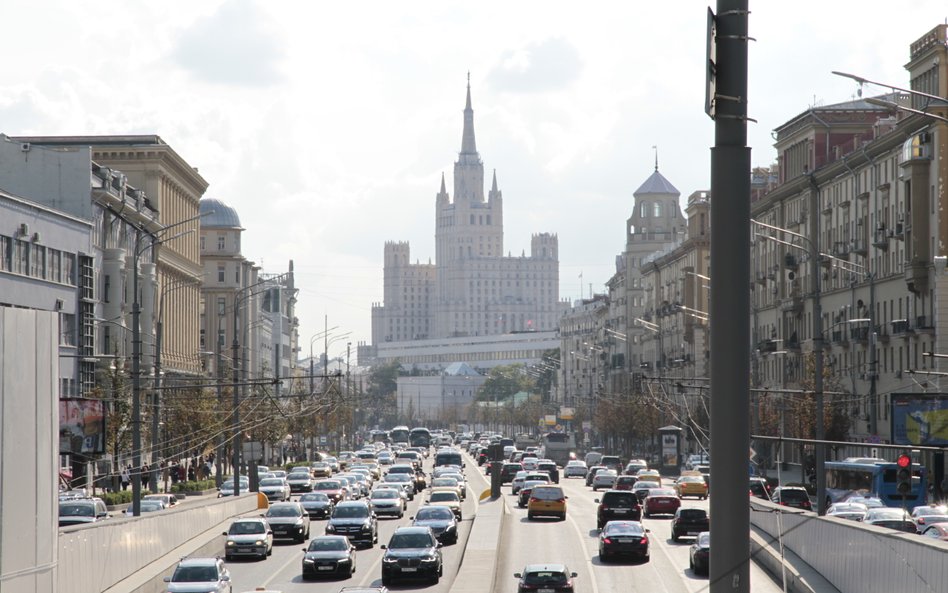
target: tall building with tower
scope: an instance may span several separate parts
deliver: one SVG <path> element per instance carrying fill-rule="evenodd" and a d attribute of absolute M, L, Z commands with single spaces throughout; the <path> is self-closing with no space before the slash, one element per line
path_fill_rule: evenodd
<path fill-rule="evenodd" d="M 485 194 L 485 168 L 476 147 L 471 91 L 468 83 L 463 120 L 461 149 L 454 164 L 453 195 L 448 192 L 444 174 L 435 200 L 436 242 L 435 263 L 411 263 L 409 243 L 405 242 L 386 242 L 384 249 L 384 302 L 373 305 L 372 329 L 373 347 L 383 343 L 432 339 L 486 336 L 522 331 L 554 330 L 564 307 L 559 304 L 558 285 L 558 239 L 554 233 L 533 234 L 529 255 L 524 251 L 518 256 L 504 253 L 503 218 L 503 196 L 498 186 L 496 170 L 492 174 L 490 190 Z"/>

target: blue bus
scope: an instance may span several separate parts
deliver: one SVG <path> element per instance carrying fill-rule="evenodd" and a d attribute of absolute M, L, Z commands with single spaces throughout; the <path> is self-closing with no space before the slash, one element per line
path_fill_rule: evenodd
<path fill-rule="evenodd" d="M 409 442 L 409 427 L 401 425 L 403 426 L 397 426 L 389 431 L 389 437 L 392 443 L 402 443 L 408 446 Z"/>
<path fill-rule="evenodd" d="M 896 475 L 899 466 L 895 463 L 876 458 L 849 458 L 842 461 L 829 461 L 825 462 L 827 505 L 859 496 L 879 499 L 888 507 L 905 507 L 910 511 L 915 507 L 927 504 L 927 489 L 928 483 L 927 468 L 917 463 L 912 463 L 912 491 L 904 497 L 896 491 L 897 482 Z"/>

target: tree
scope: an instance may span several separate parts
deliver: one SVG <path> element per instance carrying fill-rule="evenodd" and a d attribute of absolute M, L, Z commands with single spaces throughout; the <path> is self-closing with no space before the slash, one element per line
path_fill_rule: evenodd
<path fill-rule="evenodd" d="M 535 391 L 535 385 L 531 378 L 524 372 L 524 364 L 517 364 L 497 366 L 491 369 L 486 380 L 478 391 L 475 399 L 479 401 L 492 401 L 501 402 L 522 391 L 531 392 Z"/>

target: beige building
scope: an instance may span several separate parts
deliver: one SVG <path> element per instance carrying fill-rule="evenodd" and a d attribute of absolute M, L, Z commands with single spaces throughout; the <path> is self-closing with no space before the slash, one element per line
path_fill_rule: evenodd
<path fill-rule="evenodd" d="M 436 263 L 412 263 L 408 242 L 386 242 L 384 250 L 384 304 L 373 304 L 372 319 L 373 348 L 383 343 L 455 337 L 489 336 L 518 331 L 554 330 L 563 307 L 558 298 L 558 240 L 555 234 L 543 233 L 532 235 L 530 254 L 504 255 L 503 232 L 503 199 L 495 172 L 486 199 L 484 167 L 476 148 L 470 90 L 468 85 L 464 117 L 461 150 L 454 165 L 453 200 L 442 175 L 440 191 L 436 194 L 435 215 Z"/>

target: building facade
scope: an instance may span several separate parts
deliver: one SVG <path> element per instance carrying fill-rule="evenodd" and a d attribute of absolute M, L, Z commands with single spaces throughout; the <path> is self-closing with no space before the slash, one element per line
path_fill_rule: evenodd
<path fill-rule="evenodd" d="M 443 175 L 435 206 L 436 263 L 411 263 L 409 243 L 405 242 L 387 242 L 384 251 L 384 304 L 374 304 L 372 314 L 373 346 L 377 348 L 386 343 L 455 337 L 491 336 L 516 331 L 555 330 L 562 307 L 558 295 L 558 239 L 554 234 L 542 233 L 532 236 L 530 254 L 504 255 L 503 232 L 503 196 L 498 187 L 496 171 L 486 198 L 484 167 L 476 148 L 470 89 L 468 85 L 460 153 L 454 165 L 453 197 L 448 193 Z"/>

